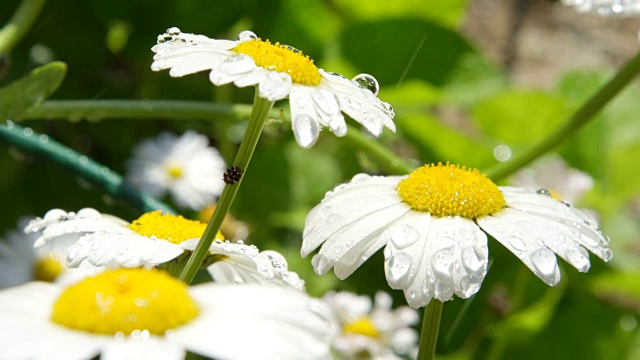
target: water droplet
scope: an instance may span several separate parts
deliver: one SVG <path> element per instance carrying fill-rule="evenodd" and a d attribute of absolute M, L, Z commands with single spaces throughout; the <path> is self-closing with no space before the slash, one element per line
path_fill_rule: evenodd
<path fill-rule="evenodd" d="M 570 202 L 566 201 L 561 201 L 561 203 L 567 207 L 571 208 L 572 206 L 572 204 Z"/>
<path fill-rule="evenodd" d="M 556 258 L 554 253 L 550 250 L 546 248 L 539 248 L 530 255 L 530 259 L 534 266 L 534 272 L 545 282 L 550 285 L 554 285 L 558 282 L 560 277 Z"/>
<path fill-rule="evenodd" d="M 238 38 L 239 41 L 244 41 L 257 40 L 258 38 L 258 36 L 254 33 L 251 31 L 246 30 L 239 33 Z"/>
<path fill-rule="evenodd" d="M 324 72 L 327 74 L 332 76 L 336 76 L 346 80 L 348 80 L 348 78 L 343 75 L 339 73 L 333 72 Z"/>
<path fill-rule="evenodd" d="M 377 95 L 379 91 L 379 85 L 376 79 L 372 76 L 368 74 L 359 74 L 352 79 L 352 83 L 353 82 L 359 87 L 370 91 L 373 95 Z"/>
<path fill-rule="evenodd" d="M 330 206 L 324 206 L 318 210 L 318 216 L 319 220 L 321 220 L 325 219 L 331 215 L 333 211 L 333 208 Z"/>
<path fill-rule="evenodd" d="M 413 244 L 420 238 L 420 234 L 414 227 L 407 225 L 402 224 L 396 227 L 391 230 L 391 240 L 394 246 L 395 246 L 399 249 L 402 249 Z"/>
<path fill-rule="evenodd" d="M 60 209 L 52 209 L 47 212 L 44 216 L 44 220 L 53 221 L 58 221 L 66 219 L 67 214 L 68 213 Z"/>
<path fill-rule="evenodd" d="M 526 244 L 523 237 L 523 234 L 519 232 L 514 232 L 511 236 L 507 236 L 507 240 L 515 250 L 520 251 L 525 251 L 527 248 Z"/>
<path fill-rule="evenodd" d="M 43 134 L 44 135 L 40 135 L 39 138 L 40 143 L 44 143 L 43 144 L 47 143 L 49 139 L 48 136 Z"/>
<path fill-rule="evenodd" d="M 613 253 L 611 249 L 606 248 L 606 249 L 603 250 L 601 258 L 605 261 L 607 261 L 607 262 L 612 259 L 613 255 Z"/>
<path fill-rule="evenodd" d="M 512 151 L 510 147 L 508 145 L 502 144 L 497 146 L 496 146 L 493 151 L 494 156 L 498 161 L 502 162 L 506 161 L 510 159 L 512 155 Z"/>
<path fill-rule="evenodd" d="M 166 33 L 170 35 L 178 35 L 182 32 L 181 31 L 178 27 L 171 27 L 166 30 Z"/>
<path fill-rule="evenodd" d="M 538 195 L 542 195 L 544 196 L 551 197 L 551 193 L 548 190 L 544 189 L 540 189 L 536 190 L 536 192 Z"/>
<path fill-rule="evenodd" d="M 391 118 L 392 118 L 396 115 L 395 114 L 393 107 L 389 104 L 385 102 L 382 102 L 382 104 L 384 108 L 384 112 Z"/>
<path fill-rule="evenodd" d="M 359 111 L 361 108 L 361 104 L 358 102 L 354 100 L 350 99 L 346 99 L 346 104 L 354 110 Z"/>
<path fill-rule="evenodd" d="M 445 301 L 449 300 L 453 296 L 454 290 L 454 289 L 443 282 L 437 279 L 434 283 L 433 287 L 434 297 L 441 301 Z"/>
<path fill-rule="evenodd" d="M 460 284 L 459 295 L 463 298 L 467 298 L 478 292 L 481 286 L 482 278 L 476 275 L 471 274 L 466 276 L 461 279 Z"/>
<path fill-rule="evenodd" d="M 355 184 L 364 182 L 372 178 L 371 177 L 371 176 L 367 174 L 363 173 L 359 173 L 359 174 L 354 175 L 352 179 L 351 178 L 351 183 Z"/>
<path fill-rule="evenodd" d="M 101 217 L 100 213 L 96 210 L 92 208 L 84 208 L 80 210 L 79 210 L 77 214 L 78 217 L 94 219 L 100 219 Z"/>
<path fill-rule="evenodd" d="M 453 249 L 449 248 L 445 248 L 439 250 L 432 255 L 431 259 L 432 267 L 437 276 L 438 275 L 449 277 L 453 277 L 453 272 L 454 254 Z"/>
<path fill-rule="evenodd" d="M 486 257 L 482 250 L 477 247 L 473 246 L 463 248 L 461 255 L 463 265 L 466 271 L 470 273 L 477 274 L 484 274 L 486 269 L 487 261 Z"/>
<path fill-rule="evenodd" d="M 23 131 L 24 136 L 25 136 L 29 137 L 33 135 L 33 131 L 32 129 L 27 127 L 28 128 L 24 128 Z"/>
<path fill-rule="evenodd" d="M 580 272 L 587 272 L 590 267 L 589 256 L 587 250 L 581 247 L 577 247 L 567 251 L 566 256 L 566 260 L 572 265 Z"/>
<path fill-rule="evenodd" d="M 403 252 L 397 252 L 388 259 L 387 262 L 386 274 L 390 285 L 394 286 L 398 286 L 406 280 L 410 269 L 411 268 L 412 260 L 411 256 Z"/>
<path fill-rule="evenodd" d="M 302 52 L 298 49 L 292 46 L 283 44 L 282 43 L 281 47 L 294 53 L 300 53 Z"/>
<path fill-rule="evenodd" d="M 305 148 L 309 148 L 314 145 L 318 137 L 319 133 L 319 126 L 316 120 L 307 115 L 297 115 L 293 122 L 292 126 L 295 138 L 299 145 Z"/>

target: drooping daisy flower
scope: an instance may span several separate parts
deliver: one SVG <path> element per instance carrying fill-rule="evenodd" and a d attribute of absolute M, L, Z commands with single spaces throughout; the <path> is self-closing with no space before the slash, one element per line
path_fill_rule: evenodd
<path fill-rule="evenodd" d="M 289 97 L 293 132 L 299 145 L 306 148 L 311 147 L 316 141 L 322 127 L 327 127 L 338 136 L 345 136 L 347 129 L 342 111 L 361 124 L 370 132 L 376 136 L 380 136 L 385 126 L 395 132 L 395 126 L 392 120 L 394 113 L 392 107 L 377 97 L 378 87 L 377 81 L 370 75 L 362 74 L 350 80 L 338 74 L 326 72 L 316 67 L 312 60 L 293 47 L 262 40 L 249 30 L 240 33 L 237 41 L 211 39 L 205 36 L 183 33 L 177 28 L 172 27 L 158 37 L 158 44 L 151 49 L 156 53 L 151 68 L 155 71 L 170 69 L 170 76 L 179 77 L 210 69 L 210 81 L 217 86 L 232 83 L 239 87 L 257 86 L 259 96 L 270 101 L 280 100 Z"/>
<path fill-rule="evenodd" d="M 0 241 L 0 288 L 5 288 L 36 280 L 66 284 L 71 283 L 88 276 L 101 272 L 103 268 L 92 266 L 84 266 L 72 269 L 66 266 L 65 254 L 69 244 L 68 239 L 62 239 L 58 242 L 46 244 L 38 248 L 34 248 L 35 241 L 41 234 L 37 232 L 25 234 L 24 229 L 27 225 L 29 218 L 23 218 L 18 223 L 17 229 L 6 232 L 4 241 Z"/>
<path fill-rule="evenodd" d="M 392 300 L 389 294 L 380 291 L 376 293 L 373 305 L 370 297 L 349 292 L 329 292 L 323 298 L 333 311 L 341 327 L 341 331 L 332 344 L 334 350 L 340 359 L 364 359 L 399 360 L 405 358 L 415 358 L 417 354 L 418 333 L 410 327 L 419 322 L 419 317 L 416 311 L 410 307 L 404 306 L 392 310 Z"/>
<path fill-rule="evenodd" d="M 572 6 L 579 12 L 585 12 L 596 13 L 603 16 L 617 15 L 628 16 L 635 15 L 640 13 L 640 1 L 636 0 L 562 0 L 563 5 Z"/>
<path fill-rule="evenodd" d="M 103 359 L 184 359 L 186 351 L 218 359 L 292 359 L 296 358 L 327 359 L 330 342 L 335 330 L 327 309 L 318 299 L 314 299 L 301 292 L 286 288 L 270 286 L 206 283 L 190 287 L 161 271 L 140 269 L 110 270 L 67 287 L 46 283 L 35 282 L 0 291 L 0 348 L 5 359 L 89 359 L 99 356 Z"/>
<path fill-rule="evenodd" d="M 605 261 L 611 259 L 612 253 L 608 246 L 608 239 L 603 236 L 596 223 L 579 210 L 550 197 L 549 193 L 513 187 L 498 187 L 476 170 L 471 170 L 448 164 L 425 165 L 406 176 L 373 177 L 359 173 L 347 184 L 340 185 L 326 195 L 322 202 L 310 212 L 306 219 L 301 254 L 305 256 L 324 243 L 320 251 L 312 260 L 316 272 L 323 275 L 333 267 L 337 278 L 345 279 L 374 253 L 384 245 L 386 279 L 392 288 L 403 290 L 410 306 L 417 308 L 425 305 L 433 298 L 443 301 L 450 300 L 454 294 L 467 299 L 478 291 L 486 273 L 488 260 L 487 233 L 512 252 L 543 281 L 553 287 L 561 280 L 556 255 L 561 257 L 581 272 L 586 272 L 591 267 L 587 249 Z"/>
<path fill-rule="evenodd" d="M 37 231 L 42 233 L 35 243 L 35 247 L 56 246 L 62 250 L 68 266 L 77 267 L 86 262 L 96 266 L 125 267 L 151 267 L 168 262 L 189 251 L 193 251 L 206 228 L 206 224 L 167 214 L 163 214 L 159 211 L 146 213 L 131 223 L 110 215 L 100 213 L 94 209 L 86 208 L 74 213 L 56 209 L 47 212 L 44 217 L 32 220 L 26 231 L 31 232 Z M 261 251 L 253 245 L 225 241 L 219 233 L 217 238 L 212 244 L 205 262 L 210 264 L 209 271 L 216 282 L 259 282 L 280 285 L 289 285 L 300 290 L 304 290 L 304 281 L 300 279 L 296 273 L 288 271 L 287 264 L 282 255 L 272 251 Z"/>
<path fill-rule="evenodd" d="M 224 187 L 223 176 L 226 166 L 224 161 L 216 149 L 209 146 L 208 138 L 192 131 L 188 131 L 179 137 L 169 133 L 162 133 L 155 139 L 148 139 L 141 142 L 134 150 L 134 154 L 128 165 L 127 179 L 131 184 L 156 197 L 162 197 L 168 192 L 178 206 L 195 210 L 200 210 L 216 199 L 221 193 Z"/>

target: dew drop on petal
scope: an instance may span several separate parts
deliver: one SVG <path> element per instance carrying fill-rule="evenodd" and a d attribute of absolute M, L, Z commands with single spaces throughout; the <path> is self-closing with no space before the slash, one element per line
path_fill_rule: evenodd
<path fill-rule="evenodd" d="M 80 217 L 86 218 L 97 219 L 101 218 L 101 217 L 100 213 L 96 210 L 92 208 L 84 208 L 80 210 L 79 210 L 77 214 Z"/>
<path fill-rule="evenodd" d="M 409 225 L 400 225 L 391 230 L 391 240 L 394 246 L 396 246 L 398 249 L 402 249 L 415 243 L 420 237 L 419 232 L 413 227 Z"/>
<path fill-rule="evenodd" d="M 351 178 L 351 183 L 355 184 L 364 182 L 365 181 L 370 179 L 372 177 L 369 175 L 364 173 L 361 173 L 354 175 L 352 179 Z"/>
<path fill-rule="evenodd" d="M 515 233 L 509 236 L 507 236 L 507 240 L 515 250 L 519 251 L 523 251 L 527 249 L 527 247 L 522 234 L 518 232 Z"/>
<path fill-rule="evenodd" d="M 608 248 L 603 250 L 602 257 L 601 257 L 604 261 L 608 261 L 612 259 L 613 258 L 613 254 L 612 250 Z"/>
<path fill-rule="evenodd" d="M 474 246 L 470 246 L 463 249 L 461 255 L 463 264 L 466 271 L 475 274 L 479 274 L 484 273 L 484 269 L 486 268 L 487 260 L 483 252 L 478 248 Z"/>
<path fill-rule="evenodd" d="M 293 126 L 293 130 L 295 138 L 299 145 L 305 148 L 311 147 L 316 141 L 318 137 L 319 133 L 319 126 L 316 120 L 307 115 L 299 115 L 294 119 Z"/>
<path fill-rule="evenodd" d="M 258 38 L 256 34 L 251 31 L 246 30 L 239 33 L 238 38 L 239 41 L 244 41 L 257 40 Z"/>
<path fill-rule="evenodd" d="M 577 247 L 566 252 L 566 260 L 572 265 L 580 272 L 587 272 L 590 267 L 589 257 L 588 252 L 583 247 Z"/>
<path fill-rule="evenodd" d="M 559 279 L 559 272 L 556 258 L 554 253 L 550 250 L 546 248 L 539 248 L 530 255 L 530 259 L 534 266 L 534 270 L 536 274 L 548 284 L 555 285 Z"/>
<path fill-rule="evenodd" d="M 47 212 L 44 216 L 44 220 L 59 220 L 65 218 L 67 214 L 66 212 L 60 209 L 52 209 Z"/>
<path fill-rule="evenodd" d="M 377 96 L 379 89 L 379 85 L 376 79 L 372 76 L 368 74 L 359 74 L 352 79 L 352 82 L 361 88 L 371 91 L 372 94 Z"/>
<path fill-rule="evenodd" d="M 476 275 L 471 274 L 466 276 L 461 279 L 460 284 L 460 297 L 467 298 L 478 292 L 481 286 L 482 278 Z"/>
<path fill-rule="evenodd" d="M 437 275 L 441 275 L 447 277 L 453 276 L 454 251 L 450 248 L 445 248 L 438 251 L 432 255 L 431 260 L 432 266 Z"/>
<path fill-rule="evenodd" d="M 538 195 L 542 195 L 544 196 L 551 197 L 551 193 L 548 190 L 544 189 L 540 189 L 536 190 L 536 192 Z"/>
<path fill-rule="evenodd" d="M 386 270 L 388 280 L 391 286 L 393 284 L 398 284 L 404 282 L 406 279 L 412 264 L 412 260 L 411 256 L 403 252 L 397 252 L 388 259 L 388 266 Z"/>
<path fill-rule="evenodd" d="M 177 27 L 171 27 L 166 30 L 166 33 L 172 35 L 177 35 L 181 33 L 181 30 Z"/>

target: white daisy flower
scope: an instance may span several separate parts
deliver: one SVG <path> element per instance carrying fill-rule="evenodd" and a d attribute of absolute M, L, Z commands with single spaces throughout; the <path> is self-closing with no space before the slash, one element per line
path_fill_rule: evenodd
<path fill-rule="evenodd" d="M 636 0 L 562 0 L 562 4 L 574 7 L 579 12 L 585 12 L 596 13 L 603 16 L 617 15 L 626 16 L 631 16 L 640 13 L 640 1 Z"/>
<path fill-rule="evenodd" d="M 47 283 L 35 282 L 0 291 L 0 348 L 5 359 L 90 359 L 98 356 L 102 359 L 183 359 L 187 350 L 211 358 L 222 359 L 324 359 L 328 357 L 329 344 L 336 330 L 325 305 L 301 292 L 286 288 L 269 286 L 206 283 L 190 287 L 161 271 L 140 269 L 120 269 L 107 271 L 68 287 Z"/>
<path fill-rule="evenodd" d="M 207 225 L 203 223 L 156 211 L 147 213 L 130 223 L 113 216 L 100 213 L 94 209 L 86 208 L 76 213 L 55 209 L 48 212 L 44 217 L 32 220 L 26 229 L 27 233 L 37 231 L 41 233 L 35 243 L 35 247 L 56 246 L 61 252 L 67 266 L 75 268 L 87 262 L 94 266 L 123 267 L 151 267 L 168 262 L 189 251 L 194 250 Z M 300 279 L 296 273 L 288 271 L 287 263 L 283 256 L 273 251 L 260 251 L 256 246 L 225 241 L 219 232 L 217 238 L 212 244 L 205 262 L 209 263 L 208 270 L 216 282 L 227 283 L 257 282 L 291 286 L 299 290 L 304 290 L 304 281 Z"/>
<path fill-rule="evenodd" d="M 227 166 L 218 151 L 214 148 L 209 146 L 209 141 L 207 137 L 188 130 L 182 136 L 178 137 L 170 133 L 161 133 L 157 138 L 144 140 L 135 148 L 133 156 L 128 163 L 128 171 L 126 178 L 132 185 L 156 197 L 161 198 L 168 192 L 178 206 L 195 210 L 201 210 L 215 200 L 221 193 L 225 185 L 222 179 Z"/>
<path fill-rule="evenodd" d="M 410 327 L 419 322 L 419 316 L 415 310 L 407 306 L 403 306 L 393 310 L 391 297 L 386 293 L 381 291 L 376 293 L 373 305 L 370 297 L 349 292 L 329 292 L 323 298 L 333 311 L 342 330 L 334 340 L 332 346 L 339 359 L 360 359 L 399 360 L 405 358 L 415 358 L 418 350 L 418 333 Z"/>
<path fill-rule="evenodd" d="M 337 278 L 345 279 L 374 253 L 384 245 L 386 279 L 392 288 L 403 290 L 410 306 L 417 308 L 425 305 L 433 298 L 443 301 L 450 300 L 454 294 L 466 299 L 478 291 L 486 273 L 488 260 L 487 233 L 512 252 L 543 281 L 553 287 L 560 281 L 557 254 L 581 272 L 586 272 L 590 267 L 588 250 L 605 261 L 611 260 L 612 253 L 608 246 L 609 239 L 604 237 L 593 220 L 568 204 L 555 200 L 545 191 L 540 192 L 513 187 L 498 187 L 476 170 L 471 170 L 448 164 L 422 166 L 407 176 L 372 177 L 364 174 L 356 175 L 350 183 L 341 185 L 326 195 L 322 202 L 310 212 L 306 219 L 301 254 L 305 257 L 322 244 L 320 251 L 312 260 L 316 272 L 323 275 L 333 267 Z"/>
<path fill-rule="evenodd" d="M 293 47 L 262 40 L 249 30 L 240 33 L 237 41 L 211 39 L 205 36 L 183 33 L 177 28 L 172 27 L 158 37 L 158 44 L 151 49 L 156 53 L 151 68 L 155 71 L 170 69 L 170 76 L 179 77 L 210 69 L 210 79 L 212 83 L 219 86 L 233 82 L 237 87 L 257 86 L 259 96 L 270 101 L 280 100 L 289 97 L 293 132 L 299 145 L 308 149 L 315 143 L 322 127 L 328 127 L 336 136 L 345 136 L 347 129 L 342 111 L 361 124 L 375 136 L 379 136 L 385 126 L 395 132 L 395 126 L 392 120 L 394 115 L 392 107 L 378 98 L 378 83 L 371 75 L 361 74 L 350 80 L 338 74 L 326 72 L 316 67 L 312 60 Z"/>
<path fill-rule="evenodd" d="M 592 189 L 594 185 L 594 180 L 589 174 L 569 167 L 565 161 L 559 156 L 555 155 L 552 155 L 539 159 L 530 166 L 521 170 L 513 176 L 510 182 L 514 186 L 535 189 L 544 189 L 549 191 L 552 197 L 558 200 L 567 201 L 571 203 L 576 203 L 583 197 L 585 193 Z"/>

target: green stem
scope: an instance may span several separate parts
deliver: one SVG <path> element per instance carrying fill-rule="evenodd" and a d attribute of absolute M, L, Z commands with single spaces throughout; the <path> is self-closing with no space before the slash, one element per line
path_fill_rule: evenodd
<path fill-rule="evenodd" d="M 363 150 L 376 159 L 377 161 L 387 172 L 395 174 L 406 174 L 412 172 L 415 168 L 380 143 L 366 136 L 358 129 L 353 126 L 349 125 L 345 138 L 349 140 L 359 148 Z"/>
<path fill-rule="evenodd" d="M 541 141 L 524 151 L 515 156 L 509 161 L 498 164 L 489 169 L 485 172 L 492 180 L 497 181 L 509 175 L 528 164 L 543 154 L 556 147 L 586 124 L 613 98 L 640 73 L 640 51 L 622 67 L 615 75 L 615 76 L 598 91 L 575 113 L 561 126 Z"/>
<path fill-rule="evenodd" d="M 222 223 L 226 216 L 241 184 L 242 178 L 234 184 L 227 184 L 222 192 L 215 210 L 200 240 L 180 276 L 181 280 L 187 283 L 191 283 L 208 252 L 210 247 L 218 232 Z M 248 125 L 246 130 L 235 160 L 233 164 L 241 169 L 245 175 L 250 161 L 262 131 L 265 122 L 274 103 L 258 96 L 258 91 L 256 88 L 256 94 Z"/>
<path fill-rule="evenodd" d="M 434 359 L 439 331 L 441 316 L 442 315 L 443 303 L 433 298 L 425 308 L 421 331 L 419 349 L 417 360 L 421 360 Z"/>
<path fill-rule="evenodd" d="M 0 123 L 0 140 L 19 149 L 45 158 L 79 175 L 85 180 L 103 188 L 113 197 L 123 199 L 139 210 L 146 212 L 156 210 L 171 213 L 176 213 L 173 209 L 152 197 L 129 186 L 120 175 L 107 167 L 98 163 L 58 142 L 51 139 L 46 135 L 38 133 L 29 128 L 25 128 L 8 121 L 5 125 Z"/>
<path fill-rule="evenodd" d="M 15 46 L 25 35 L 32 26 L 36 19 L 39 15 L 46 1 L 47 0 L 22 0 L 19 7 L 14 13 L 9 21 L 0 31 L 0 55 L 10 52 Z"/>

